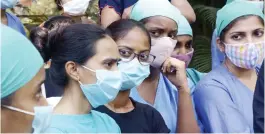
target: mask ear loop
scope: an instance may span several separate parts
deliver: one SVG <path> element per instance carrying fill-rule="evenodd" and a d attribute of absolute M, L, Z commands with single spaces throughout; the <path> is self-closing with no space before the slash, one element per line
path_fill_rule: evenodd
<path fill-rule="evenodd" d="M 35 114 L 31 112 L 30 112 L 20 109 L 14 107 L 3 105 L 2 106 L 4 107 L 11 110 L 23 113 L 34 116 Z"/>

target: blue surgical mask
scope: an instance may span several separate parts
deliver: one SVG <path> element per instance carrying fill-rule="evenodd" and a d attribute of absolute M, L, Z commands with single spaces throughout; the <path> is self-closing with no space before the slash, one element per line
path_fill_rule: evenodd
<path fill-rule="evenodd" d="M 121 72 L 119 71 L 98 70 L 93 70 L 85 66 L 82 66 L 86 69 L 92 72 L 95 72 L 96 74 L 97 82 L 94 84 L 82 84 L 79 80 L 80 86 L 85 96 L 93 108 L 97 108 L 99 106 L 106 104 L 115 99 L 121 87 L 122 79 Z"/>
<path fill-rule="evenodd" d="M 121 90 L 126 90 L 131 89 L 135 87 L 140 85 L 144 80 L 144 79 L 148 77 L 150 73 L 150 65 L 144 65 L 140 64 L 137 58 L 136 58 L 129 62 L 120 62 L 120 64 L 118 66 L 119 69 L 122 73 L 122 85 Z"/>
<path fill-rule="evenodd" d="M 30 115 L 34 116 L 34 119 L 32 123 L 32 128 L 34 129 L 33 133 L 41 133 L 45 132 L 45 130 L 49 127 L 51 120 L 52 113 L 53 111 L 53 107 L 51 106 L 38 106 L 34 107 L 34 113 L 10 106 L 2 105 L 4 107 L 11 110 L 19 112 Z"/>
<path fill-rule="evenodd" d="M 19 0 L 1 0 L 1 9 L 5 9 L 12 8 L 16 5 L 18 4 Z"/>

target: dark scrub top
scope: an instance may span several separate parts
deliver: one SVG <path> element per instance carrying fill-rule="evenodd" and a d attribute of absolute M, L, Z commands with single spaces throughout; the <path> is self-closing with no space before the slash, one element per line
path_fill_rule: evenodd
<path fill-rule="evenodd" d="M 119 126 L 121 130 L 121 133 L 169 133 L 170 131 L 167 127 L 161 115 L 157 110 L 152 107 L 148 105 L 137 102 L 130 98 L 135 108 L 131 111 L 127 113 L 116 113 L 110 110 L 105 106 L 101 106 L 95 109 L 95 110 L 100 112 L 105 113 L 114 119 Z"/>
<path fill-rule="evenodd" d="M 254 94 L 253 107 L 253 115 L 254 119 L 253 124 L 255 134 L 256 133 L 264 133 L 264 61 L 262 65 L 263 66 L 261 66 L 257 81 L 255 90 Z"/>

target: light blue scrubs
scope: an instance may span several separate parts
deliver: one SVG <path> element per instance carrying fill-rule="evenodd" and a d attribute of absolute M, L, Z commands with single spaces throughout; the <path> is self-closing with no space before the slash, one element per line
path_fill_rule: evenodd
<path fill-rule="evenodd" d="M 120 133 L 120 129 L 116 122 L 110 117 L 108 115 L 92 110 L 90 114 L 80 115 L 59 115 L 57 114 L 52 116 L 51 123 L 49 127 L 45 132 L 46 133 Z"/>
<path fill-rule="evenodd" d="M 221 52 L 217 46 L 216 40 L 217 38 L 217 30 L 215 29 L 212 36 L 211 44 L 211 48 L 212 62 L 212 69 L 216 68 L 217 67 L 222 64 L 223 60 L 224 62 L 225 57 L 224 53 Z"/>
<path fill-rule="evenodd" d="M 220 65 L 220 66 L 216 68 L 206 75 L 197 85 L 194 94 L 194 100 L 197 114 L 199 119 L 205 128 L 205 132 L 210 133 L 214 132 L 215 133 L 249 133 L 253 132 L 253 111 L 252 107 L 253 97 L 253 93 L 251 90 L 238 80 L 236 76 L 235 76 L 224 67 L 224 65 Z"/>
<path fill-rule="evenodd" d="M 10 27 L 19 32 L 25 36 L 26 36 L 26 33 L 22 23 L 21 22 L 19 18 L 14 15 L 10 13 L 6 12 L 6 15 L 8 23 L 7 26 Z"/>
<path fill-rule="evenodd" d="M 163 76 L 161 72 L 155 98 L 154 105 L 151 104 L 145 101 L 139 94 L 137 89 L 135 88 L 132 89 L 130 95 L 133 99 L 141 103 L 147 104 L 153 107 L 160 112 L 167 126 L 171 131 L 171 133 L 175 133 L 176 132 L 177 120 L 177 116 L 178 96 L 178 91 L 176 87 L 164 76 Z M 191 91 L 191 95 L 194 91 L 195 87 L 193 83 L 190 79 L 188 79 L 188 83 Z M 199 126 L 202 128 L 201 124 L 199 122 Z"/>

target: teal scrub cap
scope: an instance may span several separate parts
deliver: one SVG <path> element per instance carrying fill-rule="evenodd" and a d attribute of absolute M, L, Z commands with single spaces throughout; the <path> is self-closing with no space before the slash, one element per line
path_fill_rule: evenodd
<path fill-rule="evenodd" d="M 217 30 L 217 34 L 219 37 L 223 29 L 227 26 L 233 21 L 238 18 L 247 15 L 255 15 L 260 17 L 263 19 L 264 19 L 264 15 L 262 11 L 257 9 L 257 7 L 256 6 L 245 1 L 235 1 L 226 5 L 221 9 L 217 12 L 216 26 Z"/>
<path fill-rule="evenodd" d="M 12 29 L 2 24 L 1 25 L 1 99 L 13 93 L 30 81 L 38 72 L 43 65 L 44 63 L 42 58 L 40 54 L 37 50 L 33 45 L 26 37 Z"/>
<path fill-rule="evenodd" d="M 193 36 L 192 28 L 191 27 L 189 23 L 186 18 L 182 15 L 181 16 L 179 20 L 179 23 L 177 35 L 188 35 Z"/>
<path fill-rule="evenodd" d="M 173 20 L 178 24 L 178 21 L 181 14 L 180 11 L 167 0 L 139 0 L 133 7 L 130 15 L 130 19 L 132 19 L 138 21 L 139 21 L 146 18 L 156 16 L 162 16 L 167 17 Z"/>

